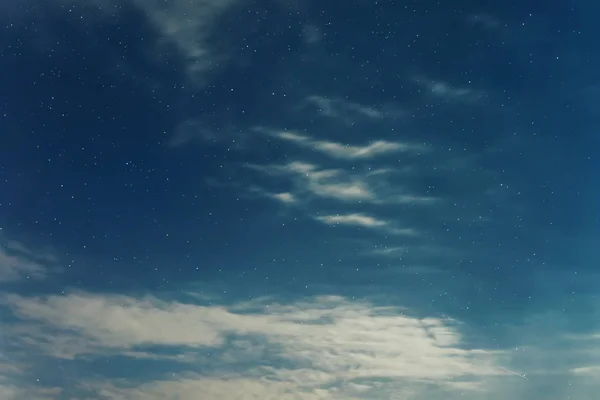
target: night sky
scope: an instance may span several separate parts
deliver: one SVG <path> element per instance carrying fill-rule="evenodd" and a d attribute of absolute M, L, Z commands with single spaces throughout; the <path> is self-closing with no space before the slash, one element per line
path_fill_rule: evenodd
<path fill-rule="evenodd" d="M 600 113 L 600 3 L 594 0 L 501 1 L 133 0 L 5 0 L 0 3 L 0 398 L 8 400 L 163 400 L 459 400 L 593 400 L 600 389 Z"/>

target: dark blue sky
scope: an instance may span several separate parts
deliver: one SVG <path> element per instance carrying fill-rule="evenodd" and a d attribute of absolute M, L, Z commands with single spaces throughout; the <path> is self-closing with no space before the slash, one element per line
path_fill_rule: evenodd
<path fill-rule="evenodd" d="M 0 5 L 0 395 L 9 399 L 430 399 L 592 399 L 599 388 L 598 299 L 600 247 L 598 167 L 600 83 L 599 6 L 591 1 L 442 3 L 351 0 L 346 2 L 214 0 L 191 1 L 100 0 L 8 1 Z"/>

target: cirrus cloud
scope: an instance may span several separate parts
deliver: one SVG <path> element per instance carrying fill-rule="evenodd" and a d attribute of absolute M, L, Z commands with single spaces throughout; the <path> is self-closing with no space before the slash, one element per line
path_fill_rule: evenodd
<path fill-rule="evenodd" d="M 315 140 L 305 135 L 287 131 L 281 131 L 279 132 L 272 132 L 271 135 L 280 139 L 295 143 L 301 146 L 312 149 L 335 158 L 352 160 L 359 159 L 370 159 L 381 155 L 400 152 L 423 152 L 427 150 L 424 146 L 413 144 L 397 142 L 392 142 L 384 140 L 376 140 L 364 146 L 352 145 L 323 140 Z"/>

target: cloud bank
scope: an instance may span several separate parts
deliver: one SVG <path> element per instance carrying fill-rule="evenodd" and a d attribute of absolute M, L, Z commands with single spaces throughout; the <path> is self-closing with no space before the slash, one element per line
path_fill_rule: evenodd
<path fill-rule="evenodd" d="M 187 372 L 175 379 L 159 380 L 132 387 L 114 382 L 96 383 L 99 393 L 112 398 L 160 398 L 167 395 L 190 400 L 203 385 L 208 399 L 228 397 L 244 399 L 263 398 L 330 399 L 355 398 L 386 390 L 432 384 L 451 390 L 479 390 L 478 380 L 487 376 L 501 376 L 505 374 L 496 363 L 496 351 L 463 346 L 459 324 L 455 320 L 430 317 L 418 317 L 401 308 L 375 305 L 365 301 L 355 301 L 339 296 L 316 296 L 285 303 L 263 300 L 235 303 L 228 306 L 216 304 L 206 305 L 165 300 L 155 296 L 136 297 L 121 295 L 92 294 L 81 292 L 60 296 L 30 297 L 9 294 L 4 305 L 22 321 L 23 327 L 15 340 L 21 345 L 56 358 L 69 359 L 127 354 L 133 357 L 144 357 L 144 347 L 159 346 L 171 348 L 168 358 L 187 363 L 188 367 L 196 363 L 212 367 L 205 373 Z M 236 365 L 249 365 L 241 372 Z"/>

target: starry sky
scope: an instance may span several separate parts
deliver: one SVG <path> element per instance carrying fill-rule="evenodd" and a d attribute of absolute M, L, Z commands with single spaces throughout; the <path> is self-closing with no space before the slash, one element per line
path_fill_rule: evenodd
<path fill-rule="evenodd" d="M 595 399 L 600 386 L 600 238 L 598 168 L 600 85 L 599 3 L 592 0 L 479 2 L 262 0 L 4 0 L 0 8 L 0 398 L 10 400 L 232 399 L 351 400 Z"/>

